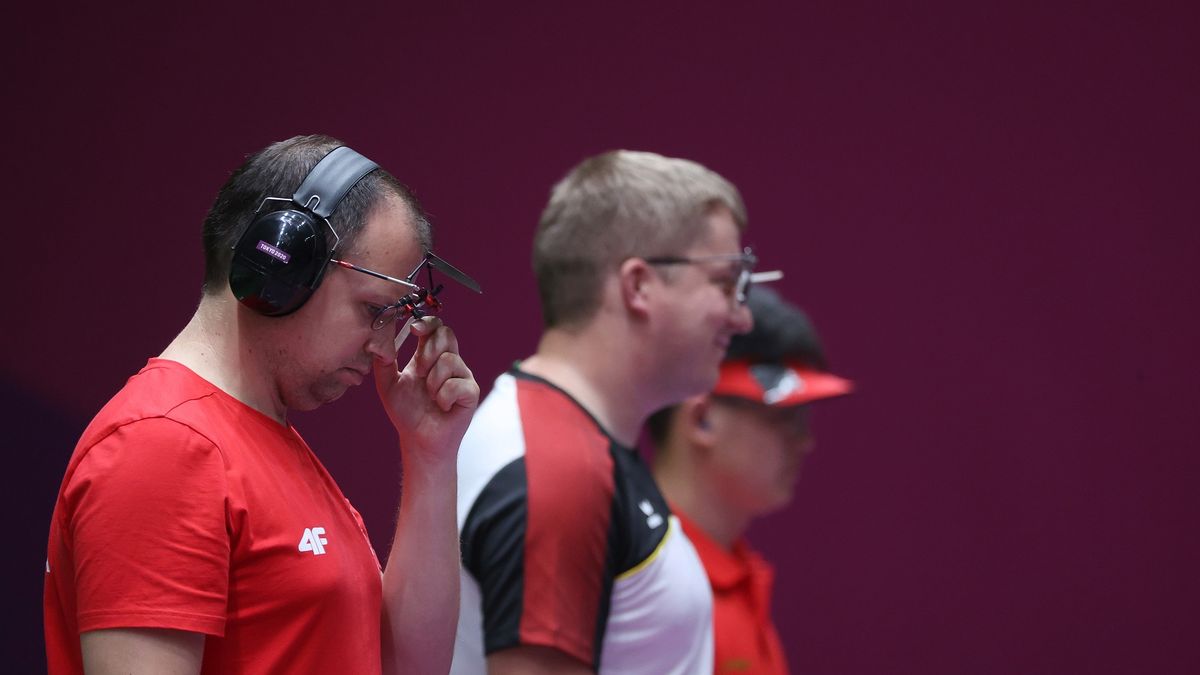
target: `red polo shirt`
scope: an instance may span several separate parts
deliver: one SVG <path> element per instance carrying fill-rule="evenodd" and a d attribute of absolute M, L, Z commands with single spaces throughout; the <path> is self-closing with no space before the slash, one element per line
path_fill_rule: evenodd
<path fill-rule="evenodd" d="M 714 595 L 715 672 L 719 675 L 731 674 L 786 675 L 788 669 L 778 634 L 770 617 L 770 599 L 774 574 L 771 565 L 749 547 L 745 539 L 739 539 L 729 551 L 711 538 L 684 514 L 672 506 L 672 512 L 678 516 L 684 530 L 699 555 L 708 575 Z"/>

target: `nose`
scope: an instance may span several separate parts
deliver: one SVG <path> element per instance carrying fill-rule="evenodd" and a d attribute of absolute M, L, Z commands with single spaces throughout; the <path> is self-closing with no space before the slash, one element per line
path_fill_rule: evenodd
<path fill-rule="evenodd" d="M 365 351 L 386 365 L 394 363 L 396 359 L 396 353 L 394 347 L 394 343 L 396 332 L 394 321 L 377 330 L 371 329 L 364 347 Z"/>

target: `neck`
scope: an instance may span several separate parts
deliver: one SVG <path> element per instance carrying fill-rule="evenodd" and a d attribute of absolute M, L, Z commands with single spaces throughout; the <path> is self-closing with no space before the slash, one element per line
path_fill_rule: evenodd
<path fill-rule="evenodd" d="M 204 295 L 198 308 L 189 322 L 161 354 L 160 358 L 172 360 L 182 364 L 229 395 L 282 424 L 286 424 L 286 409 L 261 361 L 261 355 L 249 346 L 243 334 L 245 327 L 239 320 L 240 305 L 227 290 L 220 296 Z"/>
<path fill-rule="evenodd" d="M 682 512 L 698 527 L 725 550 L 730 550 L 735 542 L 743 536 L 753 518 L 726 503 L 720 498 L 722 487 L 709 480 L 697 466 L 680 461 L 671 461 L 683 453 L 696 451 L 679 448 L 669 448 L 665 451 L 656 451 L 653 472 L 660 489 L 673 508 Z"/>
<path fill-rule="evenodd" d="M 542 337 L 535 355 L 522 362 L 521 370 L 548 380 L 568 393 L 601 423 L 604 429 L 621 443 L 635 448 L 644 420 L 660 406 L 655 397 L 647 395 L 654 383 L 645 381 L 653 370 L 640 362 L 622 334 L 600 329 L 594 327 L 577 330 L 556 328 L 547 330 Z"/>

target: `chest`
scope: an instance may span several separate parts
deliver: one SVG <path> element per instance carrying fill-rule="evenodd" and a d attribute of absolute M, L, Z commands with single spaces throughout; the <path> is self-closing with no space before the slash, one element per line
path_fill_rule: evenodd
<path fill-rule="evenodd" d="M 711 669 L 712 641 L 712 597 L 707 577 L 697 555 L 674 517 L 669 517 L 669 529 L 656 551 L 640 565 L 618 576 L 613 583 L 611 606 L 601 662 L 606 672 L 703 672 Z"/>
<path fill-rule="evenodd" d="M 230 582 L 230 619 L 256 620 L 329 613 L 340 617 L 361 616 L 369 624 L 378 620 L 381 589 L 380 568 L 361 519 L 321 465 L 304 445 L 274 442 L 270 447 L 257 446 L 247 453 L 230 453 L 227 525 L 231 545 Z"/>

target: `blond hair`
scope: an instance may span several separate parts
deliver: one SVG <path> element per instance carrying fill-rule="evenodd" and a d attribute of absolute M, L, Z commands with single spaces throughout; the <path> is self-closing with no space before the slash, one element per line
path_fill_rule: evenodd
<path fill-rule="evenodd" d="M 694 161 L 620 149 L 585 159 L 554 186 L 534 237 L 533 266 L 539 289 L 544 325 L 548 328 L 587 321 L 599 306 L 601 288 L 605 275 L 630 258 L 680 254 L 688 245 L 707 234 L 707 217 L 716 207 L 728 208 L 740 231 L 746 227 L 746 212 L 739 192 L 729 181 Z"/>

